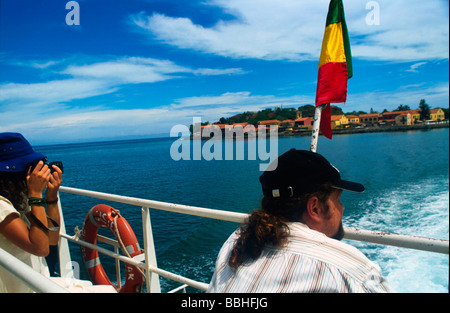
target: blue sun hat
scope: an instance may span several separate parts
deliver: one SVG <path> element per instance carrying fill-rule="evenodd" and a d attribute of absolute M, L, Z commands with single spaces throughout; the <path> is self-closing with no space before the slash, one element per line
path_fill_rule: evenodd
<path fill-rule="evenodd" d="M 29 165 L 38 161 L 42 160 L 46 158 L 46 156 L 33 150 L 29 142 L 19 133 L 14 133 L 8 132 L 6 133 L 0 133 L 0 172 L 18 173 L 23 172 L 27 170 Z"/>

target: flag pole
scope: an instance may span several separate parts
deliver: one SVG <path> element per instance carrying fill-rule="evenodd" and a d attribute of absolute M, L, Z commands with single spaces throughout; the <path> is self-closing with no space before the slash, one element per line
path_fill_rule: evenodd
<path fill-rule="evenodd" d="M 315 113 L 313 127 L 311 140 L 310 149 L 311 152 L 315 152 L 317 151 L 317 147 L 319 135 L 319 131 L 321 118 L 321 114 L 323 109 L 326 104 L 324 105 L 320 105 L 315 108 Z"/>

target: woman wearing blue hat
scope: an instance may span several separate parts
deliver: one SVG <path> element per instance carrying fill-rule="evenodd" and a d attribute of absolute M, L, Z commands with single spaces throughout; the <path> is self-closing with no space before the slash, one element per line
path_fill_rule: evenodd
<path fill-rule="evenodd" d="M 29 143 L 20 133 L 0 133 L 0 248 L 10 253 L 39 272 L 48 276 L 48 268 L 44 258 L 49 254 L 49 245 L 58 245 L 60 219 L 58 207 L 58 191 L 62 181 L 62 170 L 54 165 L 50 167 L 45 163 L 46 157 L 34 151 Z M 19 281 L 0 266 L 0 292 L 24 292 L 29 291 L 28 287 Z"/>

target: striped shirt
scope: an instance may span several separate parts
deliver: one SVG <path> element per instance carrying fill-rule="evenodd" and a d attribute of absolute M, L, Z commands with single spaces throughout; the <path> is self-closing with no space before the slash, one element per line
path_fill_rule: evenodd
<path fill-rule="evenodd" d="M 282 247 L 265 247 L 261 255 L 258 259 L 246 262 L 236 269 L 229 267 L 228 262 L 229 257 L 238 233 L 233 233 L 220 250 L 216 263 L 216 268 L 207 292 L 254 293 L 285 293 L 318 292 L 326 293 L 337 292 L 341 293 L 350 292 L 362 293 L 369 292 L 394 292 L 382 276 L 379 266 L 371 261 L 354 247 L 340 241 L 329 238 L 323 234 L 313 230 L 301 223 L 289 223 L 290 232 L 287 244 Z"/>

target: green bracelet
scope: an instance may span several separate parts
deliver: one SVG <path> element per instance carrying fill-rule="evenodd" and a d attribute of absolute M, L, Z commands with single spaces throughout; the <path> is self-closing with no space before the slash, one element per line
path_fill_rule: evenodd
<path fill-rule="evenodd" d="M 28 205 L 33 206 L 46 206 L 46 200 L 45 198 L 29 197 L 28 200 Z"/>

